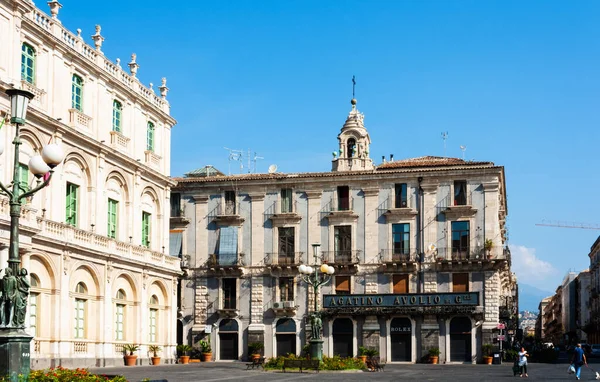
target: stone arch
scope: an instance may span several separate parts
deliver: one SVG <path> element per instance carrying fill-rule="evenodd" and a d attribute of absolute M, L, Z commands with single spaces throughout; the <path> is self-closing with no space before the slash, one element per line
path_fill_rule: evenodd
<path fill-rule="evenodd" d="M 100 272 L 94 264 L 80 262 L 77 264 L 75 264 L 73 268 L 74 270 L 71 274 L 69 291 L 74 291 L 76 287 L 79 282 L 84 282 L 87 288 L 87 294 L 91 296 L 101 296 L 102 294 L 101 283 L 99 282 L 100 278 L 99 279 Z"/>
<path fill-rule="evenodd" d="M 21 128 L 20 131 L 20 136 L 21 140 L 29 142 L 32 147 L 37 151 L 41 151 L 41 150 L 46 144 L 38 132 L 28 128 Z"/>
<path fill-rule="evenodd" d="M 111 283 L 113 286 L 112 290 L 113 294 L 112 298 L 116 298 L 114 296 L 119 289 L 124 289 L 126 296 L 126 300 L 131 301 L 139 301 L 139 290 L 136 282 L 134 277 L 130 273 L 123 271 L 116 275 Z"/>
<path fill-rule="evenodd" d="M 162 281 L 164 280 L 157 279 L 150 281 L 150 286 L 148 292 L 148 302 L 152 295 L 156 295 L 160 306 L 167 307 L 170 305 L 169 297 L 169 289 L 167 285 Z"/>
<path fill-rule="evenodd" d="M 30 255 L 29 273 L 37 276 L 40 281 L 39 289 L 40 288 L 53 290 L 56 289 L 57 271 L 55 266 L 51 258 L 47 254 L 35 252 Z"/>
<path fill-rule="evenodd" d="M 158 193 L 154 188 L 150 186 L 146 186 L 143 190 L 141 194 L 142 205 L 147 204 L 152 204 L 154 209 L 152 213 L 157 215 L 157 216 L 161 214 L 161 210 L 160 199 Z M 152 203 L 148 203 L 151 199 Z M 150 199 L 146 199 L 149 197 Z"/>
<path fill-rule="evenodd" d="M 67 169 L 66 168 L 69 163 L 72 162 L 78 165 L 83 175 L 85 175 L 85 180 L 88 184 L 92 184 L 92 176 L 90 168 L 89 161 L 85 157 L 85 156 L 75 151 L 71 152 L 66 154 L 63 163 L 63 168 Z"/>
<path fill-rule="evenodd" d="M 122 189 L 124 194 L 123 197 L 123 201 L 128 202 L 130 201 L 130 191 L 128 183 L 126 177 L 118 170 L 112 170 L 106 178 L 106 184 L 108 189 L 109 182 L 114 181 Z"/>

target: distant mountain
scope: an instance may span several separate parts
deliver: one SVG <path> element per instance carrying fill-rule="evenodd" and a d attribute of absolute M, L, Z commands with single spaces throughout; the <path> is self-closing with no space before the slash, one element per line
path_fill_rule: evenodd
<path fill-rule="evenodd" d="M 539 304 L 543 298 L 549 297 L 555 293 L 548 291 L 542 290 L 533 286 L 527 284 L 519 283 L 519 310 L 527 310 L 537 312 Z"/>

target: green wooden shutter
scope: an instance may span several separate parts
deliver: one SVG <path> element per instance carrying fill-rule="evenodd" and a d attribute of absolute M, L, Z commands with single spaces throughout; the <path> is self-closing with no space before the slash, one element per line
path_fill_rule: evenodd
<path fill-rule="evenodd" d="M 117 235 L 117 224 L 118 202 L 112 199 L 108 199 L 108 219 L 107 236 L 111 238 L 116 239 Z"/>
<path fill-rule="evenodd" d="M 22 47 L 21 77 L 23 80 L 33 85 L 35 81 L 35 50 L 29 45 L 23 42 Z"/>
<path fill-rule="evenodd" d="M 146 247 L 149 247 L 150 243 L 150 220 L 151 214 L 146 212 L 142 212 L 142 245 Z"/>
<path fill-rule="evenodd" d="M 77 226 L 78 219 L 77 214 L 78 200 L 78 186 L 67 182 L 66 199 L 66 223 L 73 226 Z"/>
<path fill-rule="evenodd" d="M 28 190 L 29 188 L 29 169 L 27 165 L 20 163 L 19 164 L 19 172 L 17 177 L 20 185 L 23 190 Z"/>
<path fill-rule="evenodd" d="M 77 75 L 74 74 L 72 78 L 72 108 L 77 110 L 81 112 L 82 110 L 83 83 L 83 79 Z"/>
<path fill-rule="evenodd" d="M 122 105 L 119 101 L 115 100 L 113 102 L 113 125 L 112 130 L 116 132 L 121 132 L 121 121 L 122 109 Z"/>
<path fill-rule="evenodd" d="M 147 151 L 154 151 L 154 136 L 155 130 L 154 125 L 152 122 L 148 122 L 147 127 Z"/>

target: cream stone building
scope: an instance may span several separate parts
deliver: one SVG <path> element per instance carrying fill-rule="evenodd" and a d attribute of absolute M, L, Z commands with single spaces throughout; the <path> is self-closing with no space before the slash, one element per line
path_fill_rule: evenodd
<path fill-rule="evenodd" d="M 355 356 L 359 346 L 375 347 L 386 362 L 420 362 L 433 347 L 441 350 L 440 362 L 474 362 L 481 358 L 482 344 L 495 343 L 499 325 L 507 320 L 503 312 L 514 312 L 516 280 L 510 269 L 510 253 L 505 244 L 507 207 L 504 168 L 493 163 L 430 156 L 392 161 L 375 166 L 369 154 L 371 143 L 362 115 L 352 99 L 352 108 L 335 142 L 332 128 L 332 146 L 336 147 L 330 172 L 249 174 L 225 176 L 210 166 L 188 173 L 173 189 L 172 199 L 181 200 L 189 226 L 181 231 L 182 253 L 188 260 L 182 289 L 181 322 L 184 341 L 195 344 L 200 339 L 211 339 L 215 360 L 236 360 L 247 358 L 247 344 L 261 341 L 266 356 L 298 354 L 310 336 L 311 326 L 307 321 L 315 296 L 301 279 L 298 269 L 301 264 L 314 265 L 312 245 L 318 243 L 321 250 L 316 265 L 325 262 L 335 267 L 335 274 L 319 296 L 325 355 Z"/>
<path fill-rule="evenodd" d="M 103 39 L 100 26 L 73 33 L 62 25 L 58 16 L 61 5 L 56 1 L 49 1 L 49 15 L 27 0 L 0 0 L 0 112 L 3 117 L 11 110 L 5 89 L 19 87 L 35 94 L 28 111 L 27 124 L 22 127 L 19 180 L 29 188 L 36 183 L 27 166 L 29 158 L 50 142 L 59 143 L 65 153 L 65 160 L 57 168 L 49 186 L 35 195 L 24 207 L 21 222 L 20 247 L 23 267 L 29 270 L 31 277 L 31 294 L 28 312 L 29 333 L 34 337 L 31 348 L 32 367 L 65 366 L 97 366 L 122 364 L 123 344 L 141 344 L 140 361 L 148 357 L 147 345 L 157 344 L 163 347 L 162 357 L 168 361 L 173 360 L 176 341 L 176 288 L 180 267 L 180 259 L 169 256 L 170 169 L 170 133 L 176 121 L 170 116 L 166 80 L 162 80 L 158 95 L 137 78 L 138 65 L 134 54 L 128 64 L 110 61 L 102 51 Z M 6 150 L 0 158 L 0 179 L 6 184 L 12 180 L 12 171 L 14 126 L 5 125 L 0 131 Z M 10 217 L 6 197 L 0 197 L 0 267 L 6 267 Z"/>

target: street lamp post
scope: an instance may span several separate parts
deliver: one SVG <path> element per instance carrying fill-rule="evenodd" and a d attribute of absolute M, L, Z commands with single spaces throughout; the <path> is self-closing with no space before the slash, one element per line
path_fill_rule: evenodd
<path fill-rule="evenodd" d="M 43 148 L 41 155 L 34 155 L 28 163 L 29 169 L 38 180 L 36 186 L 30 190 L 20 182 L 20 170 L 19 152 L 21 143 L 19 130 L 21 125 L 25 124 L 28 102 L 35 96 L 28 91 L 17 89 L 8 89 L 5 93 L 9 96 L 11 103 L 11 115 L 10 122 L 15 125 L 14 150 L 13 176 L 12 181 L 8 186 L 0 182 L 0 190 L 9 198 L 10 214 L 10 234 L 8 267 L 4 270 L 5 274 L 1 281 L 0 314 L 0 376 L 8 376 L 11 381 L 17 381 L 19 375 L 28 376 L 30 371 L 30 344 L 32 337 L 24 331 L 27 305 L 30 286 L 26 269 L 20 267 L 21 263 L 19 252 L 19 220 L 23 201 L 48 185 L 52 176 L 53 170 L 63 159 L 63 152 L 57 144 L 49 144 Z M 0 143 L 0 156 L 4 150 L 4 145 Z"/>
<path fill-rule="evenodd" d="M 313 249 L 314 267 L 301 264 L 299 270 L 302 278 L 307 284 L 312 285 L 314 294 L 314 308 L 312 314 L 310 314 L 311 328 L 311 340 L 310 338 L 311 359 L 317 359 L 322 362 L 322 349 L 323 341 L 321 337 L 322 320 L 320 316 L 318 301 L 320 294 L 320 287 L 328 283 L 335 270 L 333 267 L 327 264 L 323 264 L 317 269 L 320 246 L 320 244 L 312 244 Z"/>

